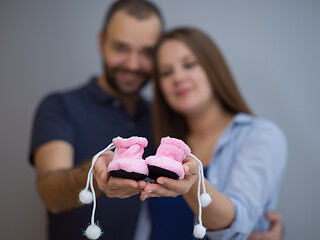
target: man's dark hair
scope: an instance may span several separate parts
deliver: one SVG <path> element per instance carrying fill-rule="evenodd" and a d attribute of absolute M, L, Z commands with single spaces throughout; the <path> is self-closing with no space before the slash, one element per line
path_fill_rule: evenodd
<path fill-rule="evenodd" d="M 161 13 L 158 7 L 153 3 L 143 0 L 118 0 L 113 3 L 110 7 L 106 14 L 105 20 L 103 24 L 102 31 L 105 35 L 107 28 L 112 18 L 115 14 L 117 12 L 121 10 L 125 10 L 127 14 L 140 20 L 148 19 L 150 17 L 154 15 L 158 17 L 161 23 L 163 29 L 164 25 L 164 21 Z"/>

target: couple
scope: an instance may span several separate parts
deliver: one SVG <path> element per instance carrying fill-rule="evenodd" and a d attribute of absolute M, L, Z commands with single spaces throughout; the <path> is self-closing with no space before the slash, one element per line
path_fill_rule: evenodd
<path fill-rule="evenodd" d="M 203 210 L 203 224 L 208 228 L 207 239 L 247 239 L 251 232 L 267 232 L 249 236 L 253 238 L 269 236 L 270 240 L 280 238 L 281 223 L 276 219 L 270 227 L 265 215 L 266 211 L 275 209 L 279 187 L 285 167 L 286 153 L 286 141 L 281 131 L 269 121 L 254 117 L 240 95 L 224 60 L 214 43 L 203 33 L 195 29 L 179 28 L 161 36 L 163 22 L 159 10 L 151 3 L 144 1 L 117 1 L 111 6 L 99 37 L 100 50 L 103 62 L 104 73 L 83 86 L 68 92 L 51 94 L 41 102 L 35 117 L 30 158 L 37 171 L 39 193 L 49 211 L 49 239 L 80 239 L 80 229 L 86 229 L 91 213 L 91 206 L 80 207 L 77 201 L 79 191 L 84 188 L 87 174 L 91 164 L 90 158 L 117 136 L 127 137 L 136 136 L 147 137 L 150 146 L 145 150 L 146 156 L 152 155 L 162 136 L 169 136 L 183 139 L 204 165 L 207 191 L 212 195 L 213 203 Z M 112 158 L 112 151 L 97 160 L 94 176 L 99 197 L 96 218 L 100 220 L 104 234 L 100 239 L 134 239 L 142 200 L 147 200 L 148 210 L 152 224 L 151 239 L 192 239 L 193 220 L 198 208 L 196 194 L 197 181 L 196 164 L 192 159 L 185 159 L 186 177 L 180 181 L 160 178 L 154 183 L 109 177 L 105 168 Z M 139 91 L 153 73 L 155 91 L 152 112 L 152 135 L 150 121 L 150 105 L 139 97 Z M 276 213 L 270 213 L 272 219 Z"/>

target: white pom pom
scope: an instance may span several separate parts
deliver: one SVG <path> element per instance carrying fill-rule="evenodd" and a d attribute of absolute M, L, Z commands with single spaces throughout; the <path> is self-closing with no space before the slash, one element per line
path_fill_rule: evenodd
<path fill-rule="evenodd" d="M 200 197 L 201 204 L 202 208 L 204 208 L 208 206 L 212 201 L 212 200 L 209 194 L 207 193 L 202 193 Z"/>
<path fill-rule="evenodd" d="M 203 226 L 199 224 L 197 224 L 197 226 L 196 224 L 194 228 L 193 235 L 197 238 L 204 238 L 204 237 L 206 233 L 206 228 Z"/>
<path fill-rule="evenodd" d="M 89 190 L 85 189 L 81 191 L 79 195 L 79 199 L 81 203 L 86 204 L 90 204 L 93 200 L 93 196 L 91 192 Z"/>
<path fill-rule="evenodd" d="M 99 238 L 101 234 L 101 230 L 97 225 L 93 224 L 91 224 L 86 230 L 85 235 L 86 233 L 87 238 L 94 240 Z"/>

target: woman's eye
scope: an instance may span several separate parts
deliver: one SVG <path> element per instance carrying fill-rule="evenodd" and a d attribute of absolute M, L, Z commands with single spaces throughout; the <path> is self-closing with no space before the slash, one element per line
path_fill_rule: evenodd
<path fill-rule="evenodd" d="M 167 70 L 160 72 L 160 74 L 162 77 L 166 77 L 168 76 L 173 72 L 171 70 Z"/>
<path fill-rule="evenodd" d="M 184 68 L 188 69 L 193 67 L 197 65 L 197 62 L 195 61 L 191 61 L 193 62 L 189 62 L 184 64 Z"/>

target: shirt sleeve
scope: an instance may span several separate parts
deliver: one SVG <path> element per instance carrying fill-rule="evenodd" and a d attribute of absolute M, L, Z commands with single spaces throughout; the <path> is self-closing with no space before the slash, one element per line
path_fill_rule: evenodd
<path fill-rule="evenodd" d="M 207 236 L 211 239 L 246 239 L 253 229 L 259 217 L 263 214 L 266 203 L 278 188 L 282 180 L 286 163 L 287 147 L 287 143 L 283 133 L 277 126 L 270 122 L 259 123 L 249 135 L 236 152 L 234 165 L 231 169 L 229 178 L 225 188 L 222 193 L 226 195 L 232 202 L 235 212 L 235 218 L 232 224 L 229 228 L 223 230 L 208 232 Z"/>
<path fill-rule="evenodd" d="M 29 155 L 29 160 L 31 164 L 34 164 L 33 156 L 36 149 L 45 143 L 55 140 L 63 140 L 68 142 L 73 145 L 73 132 L 72 125 L 70 121 L 69 113 L 65 102 L 60 94 L 51 94 L 43 99 L 37 109 L 34 119 L 31 137 L 31 143 Z"/>

